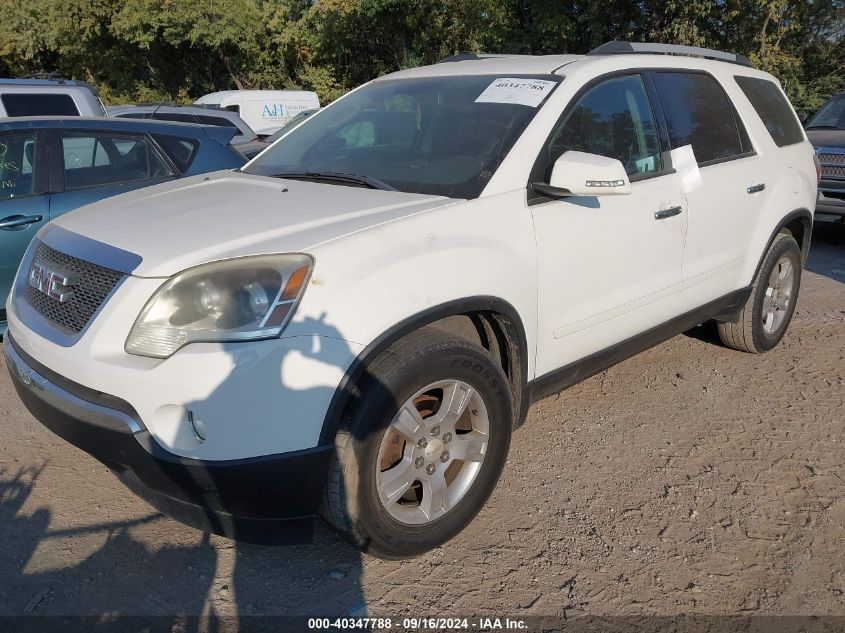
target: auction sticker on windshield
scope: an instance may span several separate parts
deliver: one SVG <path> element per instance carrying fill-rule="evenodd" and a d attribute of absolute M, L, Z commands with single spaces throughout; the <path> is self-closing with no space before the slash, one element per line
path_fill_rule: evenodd
<path fill-rule="evenodd" d="M 546 80 L 510 78 L 497 78 L 479 95 L 475 102 L 519 104 L 533 107 L 537 107 L 551 91 L 557 82 Z"/>

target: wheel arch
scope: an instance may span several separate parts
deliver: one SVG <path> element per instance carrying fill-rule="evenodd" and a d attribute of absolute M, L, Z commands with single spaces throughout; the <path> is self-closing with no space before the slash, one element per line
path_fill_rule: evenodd
<path fill-rule="evenodd" d="M 400 321 L 378 336 L 358 354 L 345 372 L 332 397 L 321 428 L 319 445 L 332 444 L 346 411 L 357 395 L 357 387 L 366 375 L 369 365 L 390 346 L 405 337 L 425 327 L 438 327 L 478 343 L 479 339 L 473 340 L 465 328 L 470 324 L 474 327 L 482 345 L 496 357 L 512 385 L 514 404 L 514 427 L 521 426 L 529 405 L 528 388 L 528 346 L 524 324 L 517 310 L 506 300 L 492 296 L 476 296 L 449 301 L 426 309 Z"/>
<path fill-rule="evenodd" d="M 812 231 L 813 215 L 811 211 L 805 208 L 799 208 L 783 216 L 771 232 L 759 256 L 749 283 L 753 283 L 758 273 L 768 251 L 778 234 L 787 231 L 797 240 L 802 256 L 802 265 L 806 262 L 809 252 Z"/>

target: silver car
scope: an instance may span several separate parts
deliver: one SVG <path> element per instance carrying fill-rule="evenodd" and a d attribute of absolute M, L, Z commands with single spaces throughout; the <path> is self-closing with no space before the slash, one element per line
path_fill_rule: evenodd
<path fill-rule="evenodd" d="M 0 118 L 31 116 L 76 116 L 99 117 L 106 116 L 106 111 L 98 96 L 95 88 L 86 82 L 55 78 L 47 79 L 14 79 L 0 78 Z"/>

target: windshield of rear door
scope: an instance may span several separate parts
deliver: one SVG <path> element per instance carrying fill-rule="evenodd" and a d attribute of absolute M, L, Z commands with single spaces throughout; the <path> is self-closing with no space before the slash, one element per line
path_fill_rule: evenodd
<path fill-rule="evenodd" d="M 383 183 L 399 191 L 462 198 L 478 197 L 514 143 L 561 80 L 554 75 L 480 76 L 465 75 L 375 81 L 350 94 L 310 117 L 276 144 L 258 156 L 244 171 L 248 173 L 270 176 L 298 173 L 326 173 L 354 175 Z"/>

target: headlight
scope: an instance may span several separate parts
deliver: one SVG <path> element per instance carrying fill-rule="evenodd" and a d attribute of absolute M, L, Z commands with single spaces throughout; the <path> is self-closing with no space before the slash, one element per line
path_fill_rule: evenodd
<path fill-rule="evenodd" d="M 279 336 L 291 317 L 302 295 L 313 267 L 313 260 L 305 254 L 287 254 L 244 257 L 197 266 L 171 277 L 149 300 L 136 321 L 126 341 L 125 350 L 132 354 L 165 359 L 185 345 L 194 342 L 215 342 L 252 340 Z"/>

